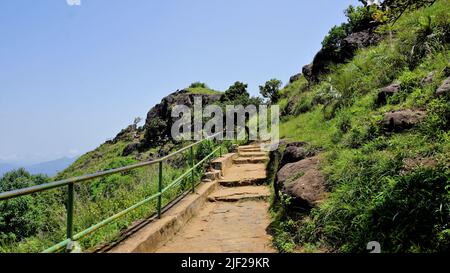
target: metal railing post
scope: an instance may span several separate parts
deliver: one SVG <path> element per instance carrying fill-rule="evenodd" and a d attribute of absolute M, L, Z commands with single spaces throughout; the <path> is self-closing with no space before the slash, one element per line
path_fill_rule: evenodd
<path fill-rule="evenodd" d="M 67 239 L 73 240 L 73 222 L 74 202 L 74 185 L 73 183 L 69 183 L 68 186 L 67 206 Z"/>
<path fill-rule="evenodd" d="M 195 192 L 194 169 L 194 153 L 193 146 L 190 147 L 190 148 L 191 170 L 191 180 L 192 188 L 192 192 Z"/>
<path fill-rule="evenodd" d="M 158 216 L 159 220 L 161 218 L 161 214 L 162 198 L 162 190 L 163 182 L 162 184 L 163 176 L 163 170 L 162 161 L 160 161 L 159 164 L 159 171 L 158 188 L 158 192 L 160 195 L 158 196 L 157 207 L 158 212 Z"/>

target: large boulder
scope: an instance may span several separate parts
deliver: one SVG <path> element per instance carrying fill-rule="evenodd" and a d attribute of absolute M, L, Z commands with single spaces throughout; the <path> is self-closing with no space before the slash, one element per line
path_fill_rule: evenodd
<path fill-rule="evenodd" d="M 364 48 L 375 45 L 381 41 L 381 36 L 373 31 L 374 27 L 369 27 L 368 29 L 355 32 L 350 34 L 339 42 L 339 48 L 331 48 L 323 47 L 315 56 L 312 63 L 303 67 L 302 71 L 305 77 L 310 83 L 318 81 L 320 75 L 328 73 L 330 65 L 343 63 L 352 58 L 358 49 Z"/>
<path fill-rule="evenodd" d="M 308 157 L 314 156 L 314 152 L 313 152 L 309 149 L 308 148 L 309 144 L 305 142 L 293 142 L 287 144 L 282 156 L 279 167 L 281 168 L 287 164 L 300 161 Z"/>
<path fill-rule="evenodd" d="M 302 73 L 298 73 L 298 74 L 291 76 L 289 80 L 289 84 L 291 84 L 296 81 L 300 79 L 302 75 Z"/>
<path fill-rule="evenodd" d="M 381 40 L 381 36 L 376 33 L 375 33 L 370 30 L 365 30 L 361 31 L 352 33 L 343 40 L 342 46 L 343 52 L 347 55 L 343 57 L 345 58 L 349 58 L 353 57 L 355 51 L 359 49 L 368 47 L 376 44 Z"/>
<path fill-rule="evenodd" d="M 140 138 L 142 133 L 142 128 L 138 128 L 137 125 L 133 124 L 122 130 L 117 134 L 115 138 L 106 142 L 106 143 L 110 144 L 114 144 L 120 141 L 129 142 Z"/>
<path fill-rule="evenodd" d="M 448 77 L 441 85 L 436 91 L 436 95 L 441 96 L 439 95 L 450 94 L 450 77 Z"/>
<path fill-rule="evenodd" d="M 208 105 L 220 101 L 222 94 L 195 94 L 186 90 L 180 90 L 162 99 L 161 103 L 160 103 L 155 106 L 148 112 L 145 125 L 144 124 L 145 134 L 141 147 L 144 148 L 149 148 L 163 145 L 170 140 L 171 128 L 174 123 L 178 118 L 172 118 L 172 110 L 175 105 L 184 105 L 192 109 L 194 105 L 194 99 L 197 97 L 201 97 L 203 105 Z"/>
<path fill-rule="evenodd" d="M 433 71 L 431 72 L 429 72 L 426 77 L 424 77 L 421 81 L 421 86 L 424 87 L 429 84 L 433 83 L 433 81 L 435 77 L 435 72 Z"/>
<path fill-rule="evenodd" d="M 128 144 L 124 149 L 121 156 L 128 156 L 132 154 L 137 151 L 139 151 L 141 144 L 140 142 L 135 142 Z"/>
<path fill-rule="evenodd" d="M 421 122 L 426 116 L 426 112 L 419 110 L 406 109 L 408 110 L 391 111 L 385 114 L 382 121 L 382 125 L 386 131 L 401 131 L 412 128 L 417 124 Z"/>
<path fill-rule="evenodd" d="M 312 82 L 314 77 L 313 76 L 313 67 L 314 63 L 313 63 L 303 66 L 302 71 L 302 73 L 308 81 L 308 82 Z"/>
<path fill-rule="evenodd" d="M 401 91 L 401 85 L 398 83 L 394 83 L 390 85 L 383 88 L 379 91 L 377 99 L 377 103 L 378 105 L 382 105 L 387 103 L 387 98 Z"/>
<path fill-rule="evenodd" d="M 308 210 L 314 207 L 326 198 L 326 188 L 324 175 L 321 173 L 319 165 L 319 157 L 315 156 L 294 163 L 290 163 L 281 168 L 277 174 L 275 184 L 275 192 L 278 199 L 280 193 L 289 196 L 291 199 L 290 206 L 297 207 Z"/>

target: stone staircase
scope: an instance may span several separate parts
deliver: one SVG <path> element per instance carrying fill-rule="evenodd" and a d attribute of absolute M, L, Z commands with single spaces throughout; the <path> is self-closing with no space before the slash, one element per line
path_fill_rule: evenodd
<path fill-rule="evenodd" d="M 269 187 L 261 185 L 267 180 L 266 167 L 269 160 L 268 154 L 261 150 L 261 145 L 257 145 L 240 146 L 237 153 L 230 153 L 212 162 L 212 170 L 205 175 L 204 182 L 213 181 L 218 181 L 219 187 L 213 194 L 208 197 L 209 202 L 237 202 L 249 200 L 266 200 L 270 195 L 270 191 Z"/>
<path fill-rule="evenodd" d="M 213 161 L 209 171 L 203 176 L 203 181 L 194 194 L 188 195 L 162 215 L 162 219 L 157 219 L 123 241 L 108 252 L 123 253 L 135 252 L 144 253 L 269 253 L 276 252 L 272 245 L 272 237 L 267 231 L 270 221 L 268 200 L 271 194 L 269 186 L 265 185 L 268 157 L 266 153 L 261 150 L 259 145 L 239 146 L 237 153 L 231 153 Z"/>
<path fill-rule="evenodd" d="M 180 232 L 156 251 L 160 253 L 193 253 L 197 252 L 204 253 L 265 253 L 276 252 L 272 245 L 272 237 L 267 233 L 267 229 L 270 224 L 269 207 L 268 200 L 271 194 L 270 187 L 264 184 L 266 177 L 266 166 L 269 159 L 267 154 L 261 150 L 259 145 L 240 146 L 237 153 L 231 153 L 213 161 L 209 172 L 204 176 L 203 185 L 214 185 L 214 190 L 206 194 L 204 204 L 197 214 L 186 224 Z"/>

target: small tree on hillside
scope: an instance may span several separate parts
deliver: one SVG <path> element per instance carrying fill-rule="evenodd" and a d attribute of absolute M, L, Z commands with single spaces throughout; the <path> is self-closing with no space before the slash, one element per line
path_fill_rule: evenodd
<path fill-rule="evenodd" d="M 281 81 L 276 79 L 272 79 L 268 81 L 267 81 L 264 86 L 259 86 L 260 92 L 261 95 L 265 98 L 269 100 L 273 104 L 277 103 L 279 99 L 280 95 L 280 89 L 282 85 Z"/>
<path fill-rule="evenodd" d="M 247 102 L 250 96 L 248 92 L 247 91 L 248 85 L 238 81 L 231 86 L 225 92 L 222 98 L 222 102 L 230 102 L 239 103 L 245 105 Z"/>
<path fill-rule="evenodd" d="M 207 84 L 205 83 L 199 82 L 195 82 L 193 83 L 188 87 L 191 88 L 208 88 Z"/>
<path fill-rule="evenodd" d="M 133 122 L 133 124 L 136 128 L 137 126 L 142 120 L 142 118 L 140 117 L 136 117 Z"/>

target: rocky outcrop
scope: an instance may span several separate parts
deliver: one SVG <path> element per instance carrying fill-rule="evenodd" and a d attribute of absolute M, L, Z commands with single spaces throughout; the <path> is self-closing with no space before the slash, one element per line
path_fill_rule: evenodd
<path fill-rule="evenodd" d="M 387 98 L 392 96 L 397 93 L 400 92 L 401 88 L 401 85 L 398 83 L 394 83 L 381 89 L 378 94 L 377 100 L 377 104 L 379 105 L 383 105 L 387 103 Z"/>
<path fill-rule="evenodd" d="M 300 79 L 302 75 L 302 73 L 298 73 L 298 74 L 291 76 L 289 80 L 289 84 L 291 84 L 296 81 Z"/>
<path fill-rule="evenodd" d="M 358 49 L 375 45 L 381 40 L 381 36 L 374 32 L 372 28 L 352 33 L 342 40 L 339 44 L 339 48 L 322 48 L 316 55 L 312 63 L 303 67 L 302 71 L 305 77 L 310 83 L 317 82 L 320 76 L 321 75 L 329 72 L 328 67 L 333 64 L 340 64 L 352 58 Z"/>
<path fill-rule="evenodd" d="M 326 195 L 325 177 L 321 172 L 319 166 L 319 156 L 314 156 L 316 157 L 307 158 L 294 163 L 290 163 L 281 168 L 277 174 L 275 184 L 275 191 L 276 195 L 283 194 L 291 198 L 290 206 L 297 207 L 304 209 L 311 209 L 325 199 Z"/>
<path fill-rule="evenodd" d="M 362 31 L 356 32 L 351 34 L 345 38 L 344 39 L 342 44 L 342 48 L 344 53 L 344 58 L 349 58 L 353 57 L 355 51 L 359 49 L 368 47 L 376 44 L 381 40 L 381 36 L 375 33 L 370 30 L 364 30 Z"/>
<path fill-rule="evenodd" d="M 317 76 L 313 76 L 313 71 L 314 61 L 313 63 L 303 66 L 302 71 L 302 73 L 308 81 L 309 82 L 311 83 Z"/>
<path fill-rule="evenodd" d="M 314 156 L 314 152 L 313 152 L 309 149 L 309 144 L 305 142 L 295 142 L 287 144 L 283 154 L 281 158 L 281 161 L 279 166 L 280 168 L 290 163 L 297 162 L 304 159 L 308 157 Z"/>
<path fill-rule="evenodd" d="M 435 77 L 435 72 L 433 71 L 429 73 L 428 73 L 426 77 L 424 77 L 421 81 L 421 86 L 423 87 L 432 83 Z"/>
<path fill-rule="evenodd" d="M 441 85 L 436 91 L 436 95 L 441 96 L 439 95 L 450 94 L 450 77 L 448 77 Z"/>
<path fill-rule="evenodd" d="M 142 128 L 138 128 L 137 125 L 129 125 L 128 127 L 122 130 L 117 134 L 115 138 L 106 142 L 106 143 L 110 144 L 114 144 L 120 141 L 128 142 L 138 140 L 141 138 L 143 132 Z"/>
<path fill-rule="evenodd" d="M 438 165 L 438 161 L 434 158 L 430 157 L 418 157 L 414 158 L 407 158 L 403 160 L 403 165 L 400 171 L 400 175 L 405 175 L 413 171 L 423 167 L 428 168 L 433 168 L 437 166 Z"/>
<path fill-rule="evenodd" d="M 162 99 L 161 103 L 160 103 L 155 106 L 148 112 L 145 125 L 144 124 L 145 131 L 145 135 L 140 147 L 144 149 L 159 146 L 166 143 L 170 140 L 171 128 L 176 119 L 171 117 L 172 109 L 175 105 L 184 105 L 193 108 L 194 104 L 194 97 L 201 97 L 203 105 L 206 105 L 214 103 L 220 100 L 223 94 L 195 94 L 185 90 L 180 90 Z"/>
<path fill-rule="evenodd" d="M 128 156 L 134 153 L 135 152 L 140 150 L 141 143 L 139 142 L 134 142 L 132 143 L 127 145 L 124 149 L 122 153 L 122 156 Z"/>
<path fill-rule="evenodd" d="M 383 128 L 388 131 L 395 131 L 397 132 L 412 128 L 419 123 L 426 117 L 426 113 L 424 111 L 407 109 L 408 110 L 393 111 L 386 113 L 383 118 L 382 123 Z"/>

